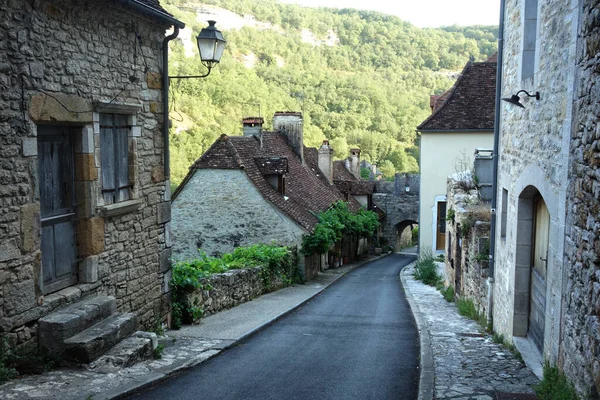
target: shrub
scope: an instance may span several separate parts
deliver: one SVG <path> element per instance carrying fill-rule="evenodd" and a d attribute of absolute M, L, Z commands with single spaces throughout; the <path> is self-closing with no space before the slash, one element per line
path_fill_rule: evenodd
<path fill-rule="evenodd" d="M 556 366 L 552 366 L 546 362 L 543 369 L 543 380 L 536 386 L 535 390 L 538 397 L 542 400 L 578 400 L 578 397 L 572 384 L 569 383 L 566 377 Z"/>
<path fill-rule="evenodd" d="M 173 266 L 170 285 L 172 289 L 172 325 L 174 329 L 180 328 L 182 323 L 191 323 L 201 317 L 205 311 L 199 306 L 197 300 L 193 305 L 185 301 L 185 294 L 199 288 L 210 290 L 210 286 L 205 282 L 211 275 L 234 269 L 252 268 L 258 266 L 262 266 L 261 277 L 266 287 L 270 287 L 272 276 L 278 276 L 287 284 L 300 281 L 298 273 L 291 253 L 288 247 L 262 244 L 257 244 L 251 246 L 235 248 L 234 252 L 224 254 L 220 257 L 210 257 L 203 251 L 199 250 L 199 257 L 195 259 L 176 262 Z"/>
<path fill-rule="evenodd" d="M 15 368 L 9 365 L 9 359 L 11 354 L 5 337 L 0 337 L 0 383 L 2 383 L 17 376 L 18 374 Z"/>
<path fill-rule="evenodd" d="M 414 269 L 414 275 L 415 279 L 419 280 L 428 285 L 432 286 L 436 286 L 442 279 L 438 272 L 436 263 L 432 254 L 431 250 L 427 249 L 422 249 L 419 258 L 416 263 Z"/>

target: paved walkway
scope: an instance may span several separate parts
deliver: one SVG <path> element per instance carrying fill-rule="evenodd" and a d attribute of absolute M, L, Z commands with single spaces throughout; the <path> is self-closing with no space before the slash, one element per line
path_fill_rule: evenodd
<path fill-rule="evenodd" d="M 422 359 L 422 367 L 420 399 L 493 400 L 499 398 L 525 398 L 525 396 L 506 396 L 507 393 L 520 394 L 533 394 L 533 387 L 539 381 L 523 362 L 501 345 L 493 342 L 490 335 L 483 333 L 480 327 L 475 321 L 459 315 L 455 303 L 450 303 L 443 299 L 441 293 L 434 288 L 423 284 L 413 278 L 413 267 L 406 267 L 400 275 L 421 333 Z"/>

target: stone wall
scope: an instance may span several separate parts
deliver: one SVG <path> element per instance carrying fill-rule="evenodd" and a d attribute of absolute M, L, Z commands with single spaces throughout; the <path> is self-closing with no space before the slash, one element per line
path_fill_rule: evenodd
<path fill-rule="evenodd" d="M 174 247 L 173 248 L 173 258 L 179 260 L 196 257 L 198 249 L 215 256 L 233 251 L 235 247 L 252 245 L 258 243 L 285 245 L 291 248 L 300 248 L 305 231 L 288 217 L 268 202 L 250 181 L 242 170 L 220 170 L 198 169 L 187 183 L 185 187 L 172 202 Z"/>
<path fill-rule="evenodd" d="M 501 109 L 501 135 L 498 183 L 498 215 L 494 285 L 494 329 L 508 338 L 527 335 L 528 324 L 529 288 L 531 265 L 531 246 L 524 243 L 531 240 L 533 198 L 540 194 L 550 213 L 549 244 L 547 267 L 543 357 L 555 363 L 558 353 L 560 325 L 561 294 L 563 290 L 563 256 L 566 185 L 568 178 L 568 145 L 571 135 L 571 117 L 573 90 L 578 9 L 578 3 L 555 0 L 539 0 L 537 9 L 526 9 L 524 0 L 507 0 L 506 5 L 502 97 L 508 97 L 523 89 L 531 93 L 540 92 L 541 99 L 521 97 L 525 110 L 503 102 Z M 529 12 L 537 13 L 538 23 L 534 76 L 522 80 L 522 67 L 524 19 Z M 500 215 L 506 215 L 506 223 L 501 223 Z"/>
<path fill-rule="evenodd" d="M 465 175 L 456 174 L 448 178 L 447 207 L 447 218 L 451 217 L 446 223 L 445 271 L 446 284 L 454 287 L 456 295 L 473 301 L 478 312 L 484 316 L 489 317 L 488 299 L 489 253 L 490 221 L 491 213 L 489 203 L 482 202 L 477 189 L 472 184 L 459 179 Z"/>
<path fill-rule="evenodd" d="M 57 307 L 97 293 L 115 295 L 120 311 L 135 311 L 142 325 L 153 323 L 167 312 L 168 303 L 164 281 L 168 279 L 170 239 L 166 225 L 170 218 L 169 187 L 163 172 L 163 153 L 160 76 L 162 45 L 166 26 L 123 7 L 117 1 L 5 0 L 0 3 L 0 333 L 7 334 L 12 343 L 35 340 L 37 320 Z M 37 132 L 40 125 L 66 126 L 70 131 L 75 149 L 74 161 L 78 275 L 75 285 L 54 293 L 44 293 L 41 285 L 42 267 Z M 102 193 L 99 112 L 128 113 L 129 178 L 132 201 L 106 208 Z M 136 43 L 136 34 L 142 41 Z"/>
<path fill-rule="evenodd" d="M 219 274 L 212 275 L 206 282 L 211 288 L 207 290 L 197 288 L 194 292 L 186 294 L 185 299 L 187 303 L 203 309 L 203 316 L 207 316 L 228 308 L 233 307 L 251 300 L 265 293 L 277 290 L 287 285 L 282 279 L 276 276 L 272 276 L 267 285 L 263 277 L 264 272 L 262 267 L 254 267 L 254 268 L 234 270 Z"/>
<path fill-rule="evenodd" d="M 567 200 L 567 229 L 565 251 L 565 264 L 566 286 L 563 310 L 563 343 L 561 357 L 563 368 L 568 377 L 584 397 L 598 398 L 600 390 L 600 190 L 600 93 L 596 88 L 600 78 L 598 67 L 600 60 L 600 20 L 598 16 L 600 0 L 584 0 L 577 58 L 578 78 L 576 82 L 573 127 L 573 139 L 570 146 L 571 162 L 569 173 L 570 177 Z"/>
<path fill-rule="evenodd" d="M 395 250 L 399 250 L 400 246 L 401 236 L 405 228 L 411 225 L 417 225 L 418 221 L 419 199 L 419 175 L 413 174 L 406 176 L 397 173 L 394 182 L 384 181 L 377 181 L 375 191 L 373 195 L 373 204 L 386 213 L 385 219 L 381 221 L 382 225 L 380 229 L 382 237 L 388 245 L 392 246 Z M 407 182 L 409 187 L 409 192 L 405 191 Z"/>

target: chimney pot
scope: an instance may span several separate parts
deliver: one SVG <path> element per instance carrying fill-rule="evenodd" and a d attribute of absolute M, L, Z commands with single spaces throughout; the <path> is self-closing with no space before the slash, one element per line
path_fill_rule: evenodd
<path fill-rule="evenodd" d="M 243 136 L 255 136 L 259 137 L 262 131 L 262 126 L 265 120 L 261 117 L 246 117 L 242 119 L 243 129 Z"/>

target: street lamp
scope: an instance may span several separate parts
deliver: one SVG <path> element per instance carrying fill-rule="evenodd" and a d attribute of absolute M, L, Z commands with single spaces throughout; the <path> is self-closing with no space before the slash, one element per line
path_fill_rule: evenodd
<path fill-rule="evenodd" d="M 210 73 L 213 67 L 220 62 L 225 46 L 226 42 L 222 34 L 215 26 L 216 21 L 208 21 L 209 26 L 202 29 L 196 38 L 200 56 L 201 62 L 208 70 L 206 74 L 194 76 L 169 76 L 170 79 L 178 79 L 201 78 L 207 77 Z"/>
<path fill-rule="evenodd" d="M 531 94 L 528 92 L 524 90 L 520 90 L 515 94 L 513 95 L 509 98 L 502 98 L 502 100 L 514 105 L 515 105 L 521 108 L 525 108 L 525 107 L 520 101 L 519 93 L 523 93 L 529 97 L 535 97 L 538 101 L 540 100 L 540 96 L 539 92 L 535 92 L 535 94 Z"/>

